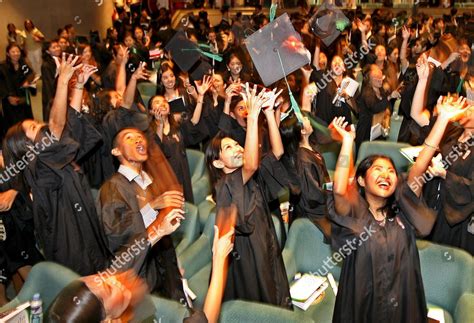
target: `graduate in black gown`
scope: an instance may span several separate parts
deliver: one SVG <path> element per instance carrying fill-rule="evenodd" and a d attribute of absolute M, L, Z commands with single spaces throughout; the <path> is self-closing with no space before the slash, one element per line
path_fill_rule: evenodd
<path fill-rule="evenodd" d="M 30 94 L 36 94 L 36 89 L 29 87 L 30 82 L 34 81 L 34 72 L 26 63 L 22 55 L 20 47 L 15 44 L 9 44 L 6 50 L 6 61 L 0 67 L 1 80 L 4 80 L 0 84 L 1 90 L 4 119 L 6 130 L 18 122 L 33 118 L 30 99 Z"/>
<path fill-rule="evenodd" d="M 328 73 L 318 70 L 313 71 L 310 80 L 315 83 L 320 91 L 313 101 L 312 111 L 314 115 L 318 117 L 328 124 L 336 117 L 343 116 L 352 123 L 352 114 L 357 114 L 357 107 L 353 98 L 351 98 L 342 91 L 339 96 L 338 93 L 345 71 L 345 65 L 341 57 L 335 55 L 331 61 L 331 67 Z"/>
<path fill-rule="evenodd" d="M 97 205 L 98 215 L 107 239 L 108 250 L 115 255 L 117 261 L 106 271 L 110 274 L 133 268 L 138 275 L 145 279 L 151 292 L 176 300 L 184 299 L 180 273 L 178 269 L 176 255 L 172 240 L 169 236 L 164 237 L 160 236 L 160 241 L 153 246 L 143 242 L 143 238 L 149 239 L 155 226 L 159 227 L 160 223 L 166 214 L 179 222 L 184 219 L 183 214 L 184 199 L 182 192 L 171 190 L 160 195 L 154 185 L 167 176 L 166 171 L 161 174 L 161 178 L 151 177 L 144 164 L 149 159 L 148 142 L 144 133 L 134 128 L 125 128 L 116 135 L 113 146 L 112 154 L 120 160 L 120 166 L 118 172 L 111 177 L 101 188 Z M 125 266 L 122 259 L 125 252 L 133 255 L 130 260 L 125 259 Z"/>
<path fill-rule="evenodd" d="M 73 59 L 72 54 L 68 59 L 63 55 L 57 89 L 48 125 L 32 120 L 26 120 L 11 127 L 5 137 L 3 148 L 6 164 L 22 165 L 24 176 L 33 197 L 33 209 L 35 229 L 41 247 L 47 260 L 57 262 L 82 275 L 90 274 L 107 267 L 110 254 L 106 247 L 105 239 L 98 220 L 93 198 L 87 180 L 76 162 L 101 140 L 100 135 L 79 112 L 82 100 L 82 90 L 84 82 L 95 69 L 90 66 L 74 66 L 78 58 Z M 68 84 L 75 71 L 80 69 L 72 95 L 71 106 L 67 108 Z"/>
<path fill-rule="evenodd" d="M 198 144 L 207 137 L 207 132 L 204 128 L 204 123 L 200 124 L 203 105 L 204 95 L 210 87 L 213 79 L 209 76 L 205 76 L 200 85 L 196 83 L 198 94 L 197 103 L 192 115 L 189 119 L 183 119 L 181 113 L 170 110 L 170 105 L 163 96 L 155 96 L 150 99 L 149 106 L 149 110 L 154 119 L 151 125 L 156 143 L 158 144 L 168 160 L 176 175 L 178 180 L 183 186 L 186 201 L 193 203 L 194 200 L 193 195 L 191 177 L 189 166 L 186 154 L 186 148 L 190 146 Z"/>
<path fill-rule="evenodd" d="M 325 230 L 329 228 L 327 219 L 326 192 L 323 188 L 323 184 L 331 182 L 322 154 L 310 143 L 310 137 L 313 132 L 313 128 L 307 116 L 303 117 L 303 124 L 299 123 L 296 116 L 292 114 L 281 122 L 280 127 L 280 131 L 285 149 L 284 159 L 286 168 L 290 175 L 296 179 L 296 191 L 290 187 L 290 190 L 294 196 L 290 198 L 290 202 L 294 208 L 290 223 L 297 218 L 309 218 L 317 227 Z"/>
<path fill-rule="evenodd" d="M 391 107 L 390 100 L 400 98 L 400 93 L 396 90 L 390 93 L 383 88 L 383 81 L 385 77 L 382 71 L 376 64 L 370 66 L 366 80 L 364 84 L 362 92 L 358 99 L 357 104 L 359 111 L 359 118 L 356 131 L 356 146 L 358 150 L 360 146 L 364 141 L 369 141 L 371 136 L 371 127 L 378 123 L 386 130 L 389 126 L 389 122 L 386 118 L 391 116 Z"/>
<path fill-rule="evenodd" d="M 346 130 L 347 123 L 341 118 L 335 119 L 331 127 L 335 130 L 335 137 L 343 141 L 335 172 L 333 196 L 328 199 L 329 216 L 332 222 L 331 235 L 331 246 L 344 258 L 337 297 L 334 311 L 333 322 L 427 322 L 427 311 L 416 240 L 416 236 L 425 236 L 429 234 L 435 222 L 435 214 L 420 197 L 423 184 L 415 181 L 426 171 L 449 122 L 457 118 L 463 111 L 457 106 L 444 102 L 438 105 L 439 116 L 430 134 L 425 141 L 425 147 L 420 153 L 406 180 L 398 176 L 394 163 L 388 157 L 381 155 L 370 156 L 360 162 L 352 183 L 348 182 L 352 174 L 352 150 L 355 134 L 354 128 Z"/>
<path fill-rule="evenodd" d="M 36 247 L 36 240 L 34 235 L 33 214 L 30 200 L 26 193 L 15 179 L 7 176 L 0 156 L 0 285 L 5 285 L 7 279 L 12 279 L 18 294 L 22 284 L 27 278 L 32 266 L 43 259 Z M 5 292 L 2 296 L 2 287 L 0 287 L 0 306 L 3 306 L 6 299 Z"/>
<path fill-rule="evenodd" d="M 442 158 L 442 162 L 435 162 L 430 169 L 430 174 L 419 180 L 424 181 L 428 180 L 423 192 L 429 206 L 436 210 L 438 215 L 436 223 L 429 237 L 432 241 L 461 248 L 474 255 L 474 226 L 473 222 L 474 204 L 472 195 L 474 170 L 473 164 L 474 160 L 472 148 L 474 144 L 473 130 L 474 126 L 474 115 L 471 107 L 461 118 L 458 126 L 450 125 L 440 145 L 440 151 Z M 427 134 L 433 126 L 435 118 L 423 104 L 423 94 L 426 90 L 427 84 L 428 66 L 426 60 L 420 60 L 417 68 L 420 79 L 416 89 L 413 101 L 411 114 L 420 127 L 419 135 L 421 141 L 425 139 Z"/>
<path fill-rule="evenodd" d="M 472 131 L 474 125 L 472 116 L 464 118 L 461 122 L 466 128 L 456 127 L 445 136 L 440 146 L 443 163 L 433 165 L 430 174 L 435 177 L 426 184 L 423 193 L 429 205 L 438 212 L 437 221 L 428 239 L 434 242 L 461 248 L 474 255 L 474 199 L 473 195 L 474 187 L 474 135 Z"/>
<path fill-rule="evenodd" d="M 54 97 L 56 88 L 57 68 L 61 54 L 61 48 L 59 45 L 59 39 L 55 39 L 48 42 L 45 42 L 43 46 L 43 59 L 41 68 L 42 88 L 42 104 L 43 120 L 45 121 L 49 120 L 49 115 L 52 101 Z"/>
<path fill-rule="evenodd" d="M 276 97 L 270 100 L 269 107 L 264 112 L 267 119 L 272 150 L 260 161 L 258 143 L 258 117 L 264 101 L 263 96 L 263 91 L 257 96 L 255 87 L 251 93 L 247 90 L 247 104 L 249 112 L 247 119 L 247 135 L 244 150 L 233 138 L 222 136 L 216 136 L 211 142 L 206 152 L 207 163 L 211 173 L 211 177 L 216 185 L 216 195 L 217 211 L 232 204 L 236 205 L 238 212 L 235 228 L 234 249 L 230 261 L 228 275 L 224 295 L 224 300 L 240 299 L 271 304 L 291 309 L 291 304 L 288 281 L 270 212 L 267 202 L 276 198 L 286 181 L 285 171 L 279 160 L 283 153 L 283 147 L 274 115 L 273 108 Z M 231 220 L 227 218 L 221 220 L 218 214 L 216 221 L 225 223 Z"/>

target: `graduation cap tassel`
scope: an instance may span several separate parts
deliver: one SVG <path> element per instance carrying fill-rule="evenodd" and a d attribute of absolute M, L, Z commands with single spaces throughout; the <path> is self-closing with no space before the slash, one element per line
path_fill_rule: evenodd
<path fill-rule="evenodd" d="M 287 79 L 280 53 L 278 49 L 274 49 L 277 53 L 279 60 L 283 73 L 285 82 L 287 86 L 289 93 L 290 101 L 291 105 L 290 110 L 293 110 L 299 122 L 299 123 L 303 123 L 303 117 L 299 106 L 295 98 L 294 97 L 288 82 Z"/>
<path fill-rule="evenodd" d="M 210 58 L 216 61 L 221 62 L 223 61 L 223 59 L 220 55 L 216 54 L 213 54 L 202 50 L 198 48 L 184 48 L 186 49 L 182 49 L 182 51 L 197 51 L 201 53 L 201 54 Z"/>
<path fill-rule="evenodd" d="M 278 6 L 276 3 L 272 3 L 270 8 L 269 19 L 271 23 L 274 19 L 276 15 L 276 11 Z"/>

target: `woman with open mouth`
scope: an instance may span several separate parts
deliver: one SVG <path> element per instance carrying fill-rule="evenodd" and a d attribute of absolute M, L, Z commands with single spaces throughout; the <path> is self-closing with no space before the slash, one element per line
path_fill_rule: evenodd
<path fill-rule="evenodd" d="M 418 180 L 426 171 L 450 121 L 454 121 L 464 113 L 465 100 L 444 99 L 437 104 L 438 117 L 415 163 L 409 172 L 406 180 L 399 176 L 393 162 L 389 157 L 382 155 L 369 156 L 360 162 L 353 181 L 348 180 L 352 177 L 352 152 L 355 133 L 353 126 L 349 127 L 344 118 L 335 118 L 330 127 L 336 140 L 343 141 L 334 176 L 333 196 L 328 197 L 328 206 L 331 223 L 331 242 L 333 249 L 338 250 L 344 257 L 334 312 L 333 322 L 427 322 L 427 312 L 419 259 L 416 243 L 417 236 L 427 236 L 431 231 L 436 217 L 434 212 L 427 206 L 421 195 L 423 184 Z"/>

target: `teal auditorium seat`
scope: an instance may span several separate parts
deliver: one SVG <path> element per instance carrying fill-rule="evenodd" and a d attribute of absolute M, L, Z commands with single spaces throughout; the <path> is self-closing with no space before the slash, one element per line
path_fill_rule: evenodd
<path fill-rule="evenodd" d="M 178 257 L 181 267 L 185 270 L 184 275 L 185 278 L 189 279 L 197 273 L 201 269 L 206 265 L 211 262 L 212 258 L 212 246 L 214 235 L 214 231 L 215 215 L 214 213 L 209 216 L 208 221 L 205 226 L 203 232 L 199 238 L 182 253 Z"/>
<path fill-rule="evenodd" d="M 43 304 L 43 308 L 47 309 L 61 290 L 71 282 L 79 277 L 78 275 L 69 269 L 53 262 L 40 262 L 33 267 L 19 294 L 10 302 L 1 308 L 0 307 L 0 312 L 13 308 L 25 302 L 30 301 L 35 293 L 40 293 Z"/>
<path fill-rule="evenodd" d="M 410 166 L 410 162 L 400 153 L 400 149 L 403 148 L 410 147 L 411 145 L 404 143 L 393 142 L 379 141 L 368 141 L 361 144 L 359 149 L 356 166 L 362 161 L 362 160 L 368 156 L 376 154 L 389 156 L 394 162 L 397 169 L 399 173 L 407 171 L 409 166 Z"/>
<path fill-rule="evenodd" d="M 212 201 L 210 201 L 207 199 L 198 204 L 198 208 L 199 210 L 200 232 L 202 232 L 207 222 L 210 215 L 215 213 L 216 204 Z"/>
<path fill-rule="evenodd" d="M 186 202 L 185 205 L 186 214 L 185 215 L 185 220 L 182 221 L 180 226 L 172 235 L 173 242 L 176 250 L 176 254 L 179 255 L 187 248 L 198 238 L 199 234 L 199 221 L 198 208 L 194 205 L 190 203 Z"/>
<path fill-rule="evenodd" d="M 296 273 L 310 273 L 325 275 L 330 271 L 337 281 L 340 275 L 340 265 L 331 267 L 329 259 L 336 260 L 332 257 L 333 253 L 331 247 L 323 242 L 324 237 L 321 231 L 308 219 L 297 219 L 291 225 L 285 247 L 283 251 L 283 257 L 287 273 L 288 281 L 291 283 Z M 296 312 L 303 312 L 305 317 L 312 319 L 316 322 L 331 322 L 335 301 L 335 296 L 331 287 L 328 287 L 325 292 L 325 298 L 319 303 L 310 307 L 307 311 L 304 312 L 298 308 L 294 308 Z"/>
<path fill-rule="evenodd" d="M 203 201 L 204 201 L 211 191 L 209 175 L 208 175 L 205 162 L 205 154 L 200 151 L 190 149 L 186 149 L 186 153 L 189 166 L 190 170 L 192 185 L 193 192 L 194 202 L 197 205 Z"/>
<path fill-rule="evenodd" d="M 137 84 L 137 88 L 143 100 L 146 107 L 148 106 L 148 103 L 152 96 L 154 96 L 156 93 L 157 86 L 154 84 L 150 82 L 141 82 Z"/>
<path fill-rule="evenodd" d="M 207 293 L 210 276 L 212 265 L 212 246 L 214 235 L 215 213 L 211 213 L 205 226 L 202 234 L 196 242 L 187 249 L 178 257 L 180 265 L 184 270 L 184 276 L 188 281 L 190 289 L 196 294 L 197 298 L 193 303 L 198 308 L 203 308 L 205 297 Z"/>
<path fill-rule="evenodd" d="M 239 300 L 229 301 L 222 304 L 222 307 L 219 322 L 224 323 L 258 322 L 259 323 L 305 323 L 316 322 L 299 311 L 291 311 L 278 307 L 265 304 L 250 302 Z"/>
<path fill-rule="evenodd" d="M 463 323 L 474 322 L 474 261 L 472 256 L 463 250 L 448 246 L 440 245 L 425 241 L 419 240 L 417 244 L 419 252 L 423 281 L 427 303 L 429 308 L 440 308 L 444 311 L 445 321 L 450 322 Z"/>

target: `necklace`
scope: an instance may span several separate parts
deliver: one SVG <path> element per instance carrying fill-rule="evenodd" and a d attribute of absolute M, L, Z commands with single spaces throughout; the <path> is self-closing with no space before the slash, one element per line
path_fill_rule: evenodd
<path fill-rule="evenodd" d="M 377 218 L 378 212 L 375 212 L 369 205 L 369 208 L 368 208 L 375 220 L 379 225 L 384 226 L 386 221 L 386 216 L 382 211 L 383 218 L 382 220 L 378 220 Z"/>

